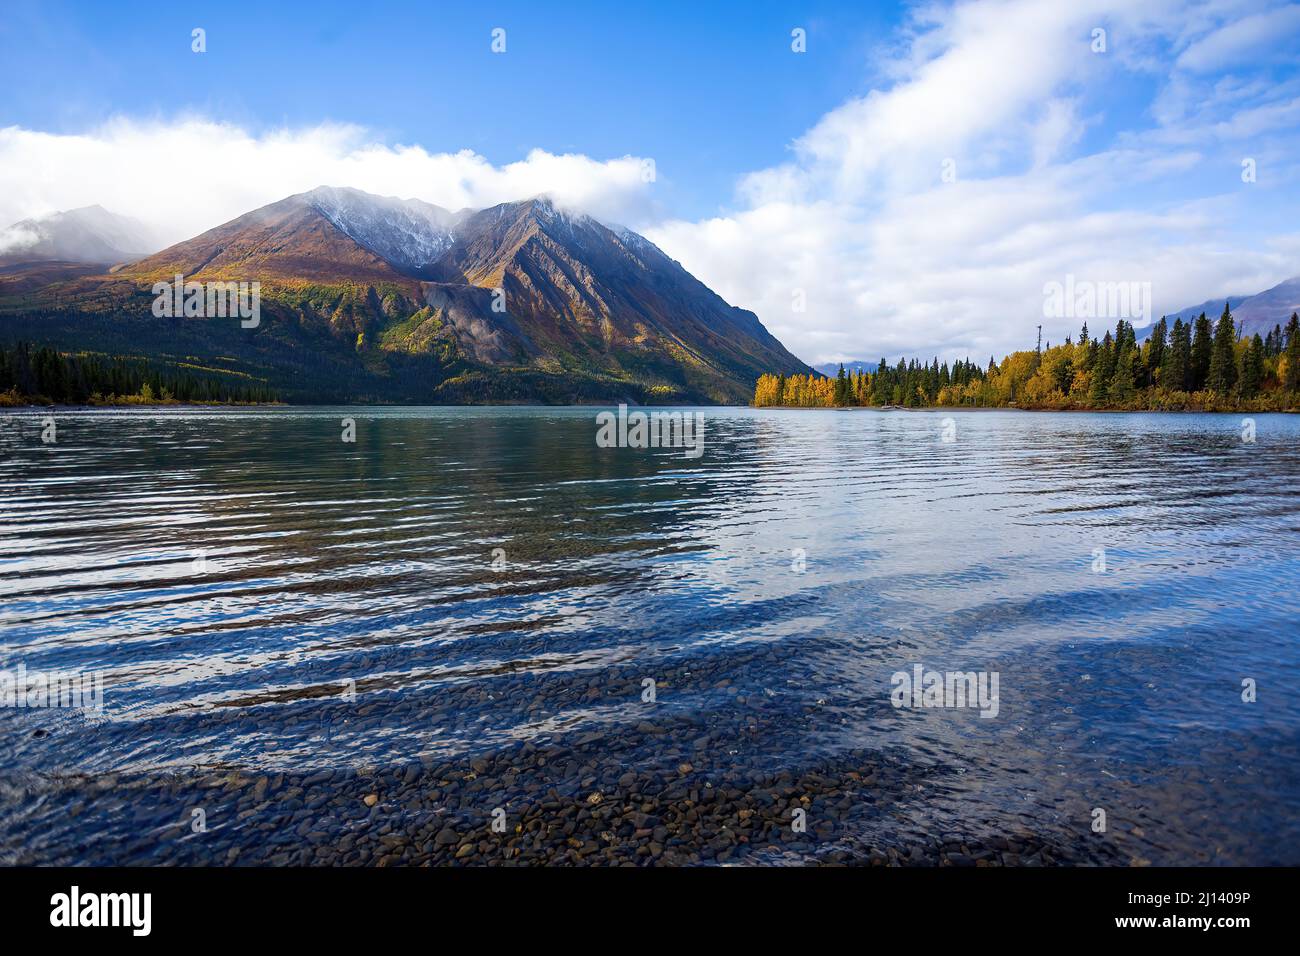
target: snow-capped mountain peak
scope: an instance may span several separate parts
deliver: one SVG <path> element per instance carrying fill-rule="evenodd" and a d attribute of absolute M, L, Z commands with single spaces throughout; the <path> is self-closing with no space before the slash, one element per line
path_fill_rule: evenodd
<path fill-rule="evenodd" d="M 460 216 L 433 204 L 419 200 L 377 196 L 354 189 L 341 187 L 319 187 L 306 194 L 306 200 L 344 234 L 383 259 L 399 267 L 412 270 L 424 269 L 441 257 L 454 241 L 454 227 Z"/>

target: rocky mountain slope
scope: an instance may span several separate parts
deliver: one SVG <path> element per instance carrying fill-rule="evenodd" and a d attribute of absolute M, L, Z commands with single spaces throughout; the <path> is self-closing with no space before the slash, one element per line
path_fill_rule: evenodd
<path fill-rule="evenodd" d="M 378 197 L 356 190 L 324 187 L 276 202 L 105 275 L 75 277 L 8 297 L 0 284 L 0 335 L 12 338 L 37 324 L 43 340 L 64 348 L 123 348 L 169 355 L 182 348 L 191 359 L 234 358 L 237 368 L 300 400 L 432 402 L 517 401 L 748 402 L 757 376 L 765 371 L 808 372 L 749 312 L 730 306 L 645 238 L 536 198 L 476 211 L 451 212 L 421 201 Z M 262 323 L 253 330 L 221 318 L 159 319 L 150 314 L 152 284 L 178 275 L 192 281 L 259 281 L 262 285 Z"/>

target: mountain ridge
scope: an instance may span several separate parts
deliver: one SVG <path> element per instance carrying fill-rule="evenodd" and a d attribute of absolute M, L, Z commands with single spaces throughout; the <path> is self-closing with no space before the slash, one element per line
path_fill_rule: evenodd
<path fill-rule="evenodd" d="M 747 402 L 758 376 L 773 367 L 794 373 L 808 370 L 772 336 L 753 313 L 732 307 L 644 237 L 536 197 L 477 210 L 451 211 L 420 201 L 377 196 L 344 187 L 320 187 L 269 204 L 103 275 L 77 276 L 9 298 L 0 283 L 0 307 L 9 325 L 39 312 L 47 315 L 42 331 L 65 347 L 88 347 L 77 325 L 99 342 L 130 340 L 137 350 L 164 340 L 225 355 L 233 346 L 267 377 L 302 395 L 293 377 L 320 358 L 330 364 L 326 380 L 368 380 L 375 391 L 326 390 L 339 398 L 376 397 L 399 401 L 522 401 Z M 144 318 L 149 289 L 180 274 L 188 281 L 258 281 L 266 327 L 260 341 L 241 341 L 217 320 Z M 126 336 L 122 324 L 148 322 L 148 328 Z M 320 356 L 287 354 L 307 348 Z"/>
<path fill-rule="evenodd" d="M 1300 275 L 1283 281 L 1261 292 L 1250 295 L 1232 295 L 1217 298 L 1164 315 L 1171 327 L 1175 319 L 1182 319 L 1184 323 L 1193 322 L 1204 312 L 1213 323 L 1220 315 L 1226 302 L 1242 335 L 1249 336 L 1257 334 L 1264 338 L 1278 325 L 1284 326 L 1292 313 L 1300 310 Z M 1154 322 L 1137 331 L 1137 340 L 1144 341 L 1148 338 L 1154 326 Z"/>

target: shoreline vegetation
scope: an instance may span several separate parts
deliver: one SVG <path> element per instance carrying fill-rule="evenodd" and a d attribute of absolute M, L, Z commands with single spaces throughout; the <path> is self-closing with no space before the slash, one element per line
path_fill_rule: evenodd
<path fill-rule="evenodd" d="M 260 381 L 245 374 L 185 361 L 165 364 L 141 359 L 113 357 L 92 353 L 63 353 L 50 348 L 35 348 L 21 342 L 11 347 L 0 347 L 0 408 L 60 405 L 97 407 L 194 405 L 199 406 L 262 405 L 280 404 L 274 391 Z"/>
<path fill-rule="evenodd" d="M 952 363 L 903 361 L 892 367 L 882 358 L 875 372 L 846 373 L 842 365 L 837 376 L 763 374 L 756 385 L 753 407 L 834 408 L 1014 408 L 1030 410 L 1058 410 L 1275 412 L 1300 410 L 1300 317 L 1294 312 L 1284 328 L 1280 323 L 1264 337 L 1242 335 L 1226 304 L 1222 316 L 1213 325 L 1204 313 L 1190 322 L 1159 320 L 1144 343 L 1138 343 L 1133 325 L 1122 319 L 1100 339 L 1091 336 L 1085 322 L 1076 342 L 1067 336 L 1065 344 L 1010 353 L 999 365 L 991 357 L 986 368 L 967 360 Z"/>
<path fill-rule="evenodd" d="M 894 367 L 882 359 L 874 372 L 846 372 L 842 364 L 837 376 L 763 374 L 756 383 L 752 407 L 917 409 L 942 408 L 1091 411 L 1300 412 L 1300 317 L 1294 312 L 1284 328 L 1279 322 L 1266 336 L 1243 336 L 1227 306 L 1215 324 L 1204 313 L 1190 322 L 1160 320 L 1141 344 L 1131 323 L 1122 319 L 1100 339 L 1090 335 L 1086 321 L 1076 341 L 1011 353 L 998 364 L 991 356 L 986 368 L 968 360 L 924 363 L 900 359 Z M 66 353 L 21 342 L 0 348 L 0 410 L 30 407 L 261 406 L 286 404 L 268 382 L 243 372 L 179 358 L 170 362 L 89 352 Z"/>

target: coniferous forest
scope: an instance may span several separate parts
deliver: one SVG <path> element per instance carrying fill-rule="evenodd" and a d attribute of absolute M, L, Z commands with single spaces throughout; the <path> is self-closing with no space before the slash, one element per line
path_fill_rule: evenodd
<path fill-rule="evenodd" d="M 276 394 L 262 382 L 229 370 L 182 362 L 166 365 L 141 359 L 111 358 L 93 354 L 67 354 L 48 348 L 34 348 L 24 342 L 10 347 L 0 347 L 0 407 L 27 404 L 117 405 L 122 404 L 241 404 L 276 402 Z"/>
<path fill-rule="evenodd" d="M 754 406 L 817 407 L 887 406 L 904 407 L 1012 407 L 1046 409 L 1181 410 L 1237 410 L 1276 411 L 1300 409 L 1300 317 L 1293 313 L 1284 328 L 1279 322 L 1266 336 L 1242 334 L 1226 305 L 1216 323 L 1203 313 L 1192 322 L 1159 320 L 1144 343 L 1138 341 L 1133 326 L 1124 319 L 1098 339 L 1084 323 L 1077 339 L 1057 346 L 1011 353 L 998 364 L 992 357 L 985 368 L 966 360 L 953 363 L 901 361 L 892 366 L 882 359 L 875 372 L 846 373 L 842 365 L 836 377 L 761 375 L 755 390 Z"/>

